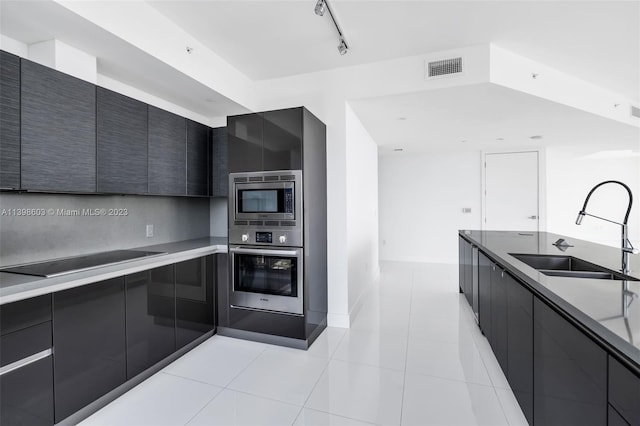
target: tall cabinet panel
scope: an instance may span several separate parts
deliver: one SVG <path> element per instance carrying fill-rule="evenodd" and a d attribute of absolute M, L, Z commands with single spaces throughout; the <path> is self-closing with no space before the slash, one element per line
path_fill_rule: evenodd
<path fill-rule="evenodd" d="M 564 426 L 571 425 L 603 425 L 607 423 L 607 353 L 561 316 L 536 297 L 534 303 L 534 424 L 547 426 L 560 425 Z"/>
<path fill-rule="evenodd" d="M 263 115 L 264 122 L 263 133 L 263 170 L 297 170 L 302 169 L 302 125 L 303 121 L 302 116 L 303 108 L 292 108 L 280 110 L 264 112 Z"/>
<path fill-rule="evenodd" d="M 502 270 L 494 264 L 491 268 L 491 329 L 489 341 L 496 357 L 505 375 L 508 370 L 508 363 L 507 359 L 508 355 L 507 341 L 508 337 L 507 318 L 507 295 L 508 275 Z"/>
<path fill-rule="evenodd" d="M 200 196 L 209 196 L 209 191 L 208 185 L 209 181 L 209 127 L 189 120 L 186 121 L 187 131 L 187 195 Z"/>
<path fill-rule="evenodd" d="M 128 194 L 145 194 L 148 190 L 147 163 L 147 105 L 141 102 L 98 86 L 97 91 L 97 192 Z"/>
<path fill-rule="evenodd" d="M 126 308 L 127 378 L 131 378 L 173 353 L 175 349 L 175 304 L 174 269 L 173 265 L 169 265 L 137 273 L 126 276 Z"/>
<path fill-rule="evenodd" d="M 216 197 L 228 197 L 228 152 L 227 131 L 226 127 L 212 128 L 211 145 L 211 181 L 210 186 L 211 190 L 210 195 Z"/>
<path fill-rule="evenodd" d="M 96 90 L 94 85 L 44 66 L 25 60 L 21 60 L 21 179 L 22 189 L 68 192 L 96 192 Z"/>
<path fill-rule="evenodd" d="M 183 261 L 175 265 L 176 271 L 176 345 L 178 349 L 184 346 L 197 338 L 210 331 L 214 328 L 214 279 L 215 269 L 212 256 Z"/>
<path fill-rule="evenodd" d="M 148 152 L 149 182 L 149 193 L 159 195 L 186 195 L 186 119 L 155 107 L 149 105 L 148 109 L 149 119 L 149 141 Z"/>
<path fill-rule="evenodd" d="M 262 114 L 248 114 L 228 117 L 227 123 L 228 137 L 228 173 L 236 172 L 261 171 L 263 162 L 262 157 L 263 121 Z"/>
<path fill-rule="evenodd" d="M 479 253 L 478 256 L 478 289 L 479 293 L 478 297 L 479 305 L 479 326 L 486 337 L 490 342 L 491 338 L 491 270 L 493 264 L 483 253 Z"/>
<path fill-rule="evenodd" d="M 126 381 L 125 330 L 125 289 L 124 276 L 55 293 L 53 297 L 53 313 L 54 372 L 55 394 L 55 421 L 60 421 L 122 384 Z"/>
<path fill-rule="evenodd" d="M 0 188 L 7 189 L 20 189 L 20 59 L 16 56 L 0 50 Z"/>

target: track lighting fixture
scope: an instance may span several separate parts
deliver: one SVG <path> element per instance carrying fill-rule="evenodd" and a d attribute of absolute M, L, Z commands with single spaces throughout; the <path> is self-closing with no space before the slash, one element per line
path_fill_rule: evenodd
<path fill-rule="evenodd" d="M 349 47 L 337 21 L 334 16 L 327 0 L 317 0 L 315 7 L 315 14 L 322 17 L 327 10 L 338 33 L 339 39 L 339 43 L 337 47 L 340 55 L 344 55 L 348 52 Z"/>

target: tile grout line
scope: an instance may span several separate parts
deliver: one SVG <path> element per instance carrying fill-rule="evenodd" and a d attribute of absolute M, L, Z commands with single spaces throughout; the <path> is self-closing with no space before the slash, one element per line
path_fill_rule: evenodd
<path fill-rule="evenodd" d="M 413 299 L 415 280 L 415 267 L 412 267 L 411 280 L 411 285 L 409 301 L 409 319 L 407 327 L 407 339 L 405 349 L 405 359 L 403 376 L 402 393 L 400 412 L 400 418 L 399 425 L 402 425 L 404 406 L 406 384 L 407 372 L 408 357 L 409 353 L 409 347 L 411 328 L 411 315 L 412 311 Z"/>

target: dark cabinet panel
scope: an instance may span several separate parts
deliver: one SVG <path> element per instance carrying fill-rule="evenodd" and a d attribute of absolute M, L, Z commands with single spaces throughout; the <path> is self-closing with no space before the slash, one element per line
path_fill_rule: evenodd
<path fill-rule="evenodd" d="M 490 343 L 494 353 L 503 371 L 506 375 L 508 371 L 508 336 L 507 317 L 508 313 L 507 284 L 507 274 L 494 264 L 491 268 L 491 322 Z"/>
<path fill-rule="evenodd" d="M 631 426 L 610 404 L 608 407 L 608 421 L 607 425 L 610 426 Z"/>
<path fill-rule="evenodd" d="M 228 117 L 227 123 L 228 139 L 228 172 L 261 171 L 263 166 L 263 118 L 261 113 Z"/>
<path fill-rule="evenodd" d="M 493 264 L 483 253 L 479 253 L 478 272 L 478 289 L 479 293 L 478 297 L 479 305 L 479 325 L 485 336 L 490 340 L 491 332 L 491 269 Z"/>
<path fill-rule="evenodd" d="M 148 162 L 149 172 L 149 193 L 157 195 L 186 195 L 186 119 L 171 113 L 152 106 L 148 106 L 149 128 Z"/>
<path fill-rule="evenodd" d="M 51 303 L 51 295 L 43 295 L 11 303 L 0 305 L 0 331 L 2 335 L 26 328 L 35 325 L 40 324 L 44 322 L 51 321 L 52 316 Z"/>
<path fill-rule="evenodd" d="M 215 272 L 213 256 L 209 256 L 181 262 L 175 265 L 176 271 L 176 347 L 180 348 L 213 329 L 214 325 L 214 276 Z"/>
<path fill-rule="evenodd" d="M 124 276 L 55 293 L 53 297 L 54 361 L 55 407 L 56 422 L 60 421 L 123 383 L 126 379 L 125 334 L 125 294 Z"/>
<path fill-rule="evenodd" d="M 15 189 L 20 189 L 20 61 L 19 57 L 0 50 L 0 188 Z"/>
<path fill-rule="evenodd" d="M 536 425 L 602 425 L 607 423 L 607 353 L 565 319 L 537 298 L 534 298 L 534 419 Z"/>
<path fill-rule="evenodd" d="M 147 155 L 147 105 L 141 102 L 103 88 L 97 87 L 97 192 L 132 194 L 145 194 L 148 190 Z"/>
<path fill-rule="evenodd" d="M 47 321 L 18 331 L 0 336 L 0 366 L 4 367 L 9 364 L 16 362 L 52 347 L 52 337 L 51 322 Z"/>
<path fill-rule="evenodd" d="M 0 376 L 0 424 L 8 426 L 29 426 L 54 425 L 53 388 L 53 378 L 52 357 L 48 356 L 44 358 Z"/>
<path fill-rule="evenodd" d="M 609 356 L 609 375 L 608 380 L 609 402 L 622 417 L 632 426 L 640 426 L 640 377 L 626 367 L 613 357 Z"/>
<path fill-rule="evenodd" d="M 263 133 L 263 170 L 293 170 L 302 169 L 302 108 L 292 108 L 280 110 L 264 112 L 263 115 L 264 122 Z"/>
<path fill-rule="evenodd" d="M 163 359 L 175 351 L 175 302 L 174 269 L 173 265 L 170 265 L 126 276 L 126 341 L 127 363 L 127 378 L 131 378 Z"/>
<path fill-rule="evenodd" d="M 458 270 L 459 274 L 459 288 L 460 292 L 464 293 L 465 289 L 465 244 L 468 244 L 463 238 L 459 237 L 459 266 Z"/>
<path fill-rule="evenodd" d="M 211 146 L 211 183 L 210 185 L 211 191 L 210 195 L 216 197 L 228 197 L 228 154 L 227 131 L 227 127 L 221 127 L 212 129 Z"/>
<path fill-rule="evenodd" d="M 507 358 L 508 368 L 506 374 L 511 388 L 529 424 L 533 424 L 533 297 L 532 293 L 505 272 L 504 281 L 507 291 L 507 326 L 508 330 L 507 345 Z"/>
<path fill-rule="evenodd" d="M 94 85 L 44 66 L 22 59 L 21 64 L 21 183 L 22 189 L 64 192 L 96 192 L 96 90 Z"/>
<path fill-rule="evenodd" d="M 472 245 L 463 238 L 459 237 L 459 253 L 460 257 L 459 262 L 459 273 L 460 287 L 471 307 L 473 304 L 473 296 L 472 292 L 473 288 L 473 265 L 472 261 L 473 249 Z"/>
<path fill-rule="evenodd" d="M 216 300 L 217 308 L 215 321 L 218 326 L 225 327 L 229 327 L 229 292 L 230 288 L 229 267 L 229 258 L 227 253 L 215 254 L 216 258 L 216 283 L 215 287 L 216 291 Z"/>
<path fill-rule="evenodd" d="M 186 121 L 187 135 L 187 195 L 202 196 L 209 196 L 209 147 L 210 143 L 209 130 L 207 126 L 188 120 Z"/>

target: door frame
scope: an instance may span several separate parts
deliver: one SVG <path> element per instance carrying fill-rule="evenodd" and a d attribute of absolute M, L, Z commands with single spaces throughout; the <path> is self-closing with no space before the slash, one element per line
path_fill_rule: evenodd
<path fill-rule="evenodd" d="M 531 152 L 537 152 L 538 156 L 538 232 L 542 232 L 546 231 L 547 224 L 546 215 L 547 211 L 546 200 L 546 150 L 542 147 L 527 148 L 523 147 L 522 149 L 514 150 L 515 149 L 495 150 L 481 150 L 481 230 L 486 230 L 485 222 L 486 220 L 486 155 L 491 154 L 515 154 Z"/>

